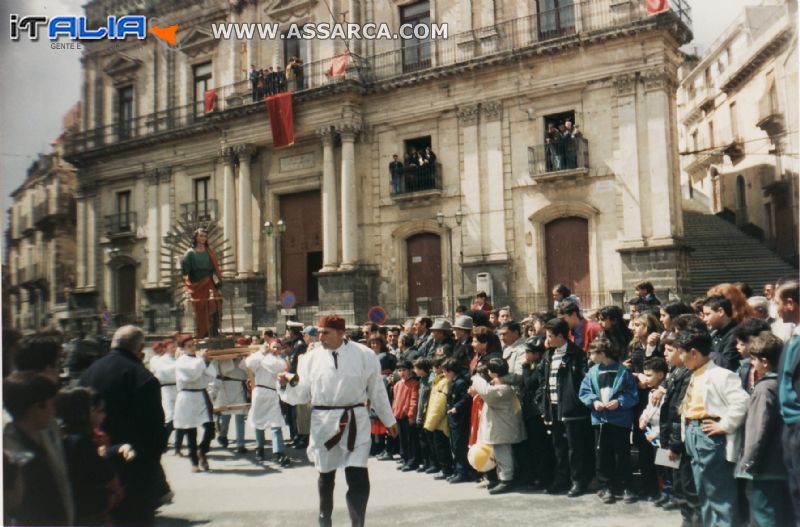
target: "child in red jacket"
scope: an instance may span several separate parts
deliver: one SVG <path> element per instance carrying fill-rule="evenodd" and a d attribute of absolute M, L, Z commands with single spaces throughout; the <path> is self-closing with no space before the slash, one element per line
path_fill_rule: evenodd
<path fill-rule="evenodd" d="M 419 390 L 419 380 L 414 376 L 411 361 L 403 360 L 397 364 L 397 372 L 400 377 L 400 381 L 396 382 L 393 387 L 393 398 L 392 409 L 398 424 L 400 447 L 400 453 L 403 463 L 398 469 L 407 472 L 416 470 L 421 462 L 420 447 L 418 431 L 416 424 Z"/>

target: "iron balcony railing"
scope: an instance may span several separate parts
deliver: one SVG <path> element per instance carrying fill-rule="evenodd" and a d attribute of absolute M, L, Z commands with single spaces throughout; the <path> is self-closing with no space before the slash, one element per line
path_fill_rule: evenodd
<path fill-rule="evenodd" d="M 588 140 L 582 137 L 567 138 L 555 143 L 548 143 L 529 147 L 529 169 L 532 177 L 537 178 L 556 175 L 560 172 L 589 168 L 589 153 Z"/>
<path fill-rule="evenodd" d="M 352 53 L 344 76 L 330 77 L 332 57 L 304 64 L 302 80 L 287 81 L 286 89 L 298 93 L 326 93 L 328 89 L 349 81 L 368 89 L 403 78 L 411 79 L 428 70 L 460 65 L 471 66 L 482 60 L 511 55 L 537 47 L 541 44 L 633 26 L 646 20 L 676 19 L 689 35 L 691 25 L 691 12 L 687 0 L 670 0 L 670 11 L 649 18 L 643 1 L 617 2 L 610 0 L 587 0 L 580 2 L 566 3 L 558 8 L 451 35 L 446 39 L 418 42 L 398 41 L 397 48 L 364 57 Z M 114 123 L 72 134 L 65 145 L 67 157 L 107 145 L 140 138 L 163 132 L 207 124 L 222 112 L 256 104 L 263 104 L 261 95 L 248 78 L 231 84 L 214 88 L 214 108 L 206 111 L 205 98 L 199 95 L 196 101 L 123 120 L 114 119 Z"/>
<path fill-rule="evenodd" d="M 218 218 L 217 211 L 217 200 L 205 200 L 180 204 L 181 216 L 185 221 L 190 223 L 197 222 L 205 222 L 214 221 Z"/>
<path fill-rule="evenodd" d="M 105 216 L 106 228 L 106 233 L 111 236 L 134 234 L 136 229 L 136 212 L 129 211 Z"/>
<path fill-rule="evenodd" d="M 393 175 L 391 195 L 394 197 L 432 190 L 442 190 L 441 175 L 441 166 L 437 163 L 431 165 L 417 166 L 409 166 L 403 167 Z"/>

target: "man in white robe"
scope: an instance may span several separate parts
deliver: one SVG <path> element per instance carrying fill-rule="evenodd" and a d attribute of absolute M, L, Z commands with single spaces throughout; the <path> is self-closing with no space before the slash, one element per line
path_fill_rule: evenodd
<path fill-rule="evenodd" d="M 375 354 L 367 347 L 345 339 L 345 321 L 336 315 L 321 317 L 319 324 L 320 349 L 306 357 L 296 375 L 283 373 L 278 376 L 280 398 L 290 404 L 310 403 L 312 407 L 310 440 L 307 455 L 319 472 L 320 526 L 330 526 L 333 506 L 333 492 L 336 470 L 343 466 L 348 486 L 346 498 L 352 525 L 359 527 L 364 525 L 370 487 L 367 466 L 371 442 L 367 401 L 394 438 L 397 434 L 397 426 L 380 372 L 380 367 Z"/>

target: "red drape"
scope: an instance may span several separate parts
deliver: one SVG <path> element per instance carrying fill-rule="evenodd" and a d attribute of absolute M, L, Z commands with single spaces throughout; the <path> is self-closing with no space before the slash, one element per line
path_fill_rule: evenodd
<path fill-rule="evenodd" d="M 215 90 L 211 89 L 204 92 L 204 112 L 207 113 L 215 111 L 216 94 Z"/>
<path fill-rule="evenodd" d="M 333 58 L 328 72 L 331 77 L 341 76 L 345 76 L 346 71 L 349 60 L 349 53 L 344 53 Z"/>
<path fill-rule="evenodd" d="M 274 147 L 292 146 L 294 142 L 294 126 L 293 121 L 292 98 L 291 92 L 286 92 L 271 96 L 266 98 L 266 106 L 269 117 L 273 140 Z"/>
<path fill-rule="evenodd" d="M 646 4 L 647 16 L 654 15 L 667 11 L 669 8 L 669 0 L 645 0 Z"/>

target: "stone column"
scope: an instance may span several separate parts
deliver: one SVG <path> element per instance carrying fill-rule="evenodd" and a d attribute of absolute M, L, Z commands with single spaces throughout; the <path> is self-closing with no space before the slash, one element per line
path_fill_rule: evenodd
<path fill-rule="evenodd" d="M 171 190 L 172 168 L 159 169 L 158 185 L 159 221 L 160 240 L 159 238 L 159 252 L 161 241 L 172 229 L 171 216 Z M 158 279 L 162 278 L 159 263 Z"/>
<path fill-rule="evenodd" d="M 342 190 L 341 194 L 342 206 L 342 260 L 341 269 L 350 270 L 356 267 L 358 259 L 358 241 L 359 233 L 357 232 L 358 204 L 354 164 L 355 160 L 354 145 L 356 131 L 352 129 L 342 129 L 340 135 L 342 144 L 341 159 L 341 168 Z"/>
<path fill-rule="evenodd" d="M 485 180 L 491 183 L 492 188 L 483 193 L 488 197 L 488 210 L 486 216 L 487 220 L 483 226 L 486 231 L 482 237 L 484 241 L 483 254 L 500 259 L 506 257 L 506 244 L 504 180 L 502 138 L 502 123 L 503 109 L 501 103 L 488 103 L 482 105 L 483 117 L 482 127 L 485 127 L 487 176 Z"/>
<path fill-rule="evenodd" d="M 97 258 L 96 251 L 96 242 L 97 238 L 96 227 L 96 195 L 89 195 L 86 201 L 86 256 L 87 262 L 86 281 L 85 286 L 90 287 L 97 285 L 96 268 L 96 262 Z"/>
<path fill-rule="evenodd" d="M 251 275 L 253 271 L 252 252 L 252 200 L 250 167 L 251 157 L 255 152 L 255 148 L 251 145 L 239 145 L 235 149 L 239 162 L 238 223 L 238 276 L 245 277 Z"/>
<path fill-rule="evenodd" d="M 77 214 L 76 237 L 76 287 L 79 288 L 86 286 L 86 262 L 87 258 L 86 249 L 86 198 L 81 192 L 77 196 Z M 18 218 L 14 223 L 18 226 Z"/>
<path fill-rule="evenodd" d="M 146 205 L 148 213 L 146 226 L 147 238 L 147 266 L 146 283 L 148 287 L 153 287 L 157 285 L 159 274 L 159 242 L 160 238 L 159 234 L 159 197 L 158 172 L 155 170 L 146 175 L 147 186 L 146 189 Z"/>
<path fill-rule="evenodd" d="M 222 208 L 223 230 L 224 236 L 234 263 L 234 267 L 226 271 L 227 277 L 233 274 L 233 268 L 238 269 L 236 256 L 237 254 L 236 247 L 237 243 L 236 232 L 236 202 L 234 172 L 234 154 L 232 148 L 226 147 L 222 149 L 221 157 L 223 164 L 223 197 Z"/>
<path fill-rule="evenodd" d="M 616 88 L 618 115 L 618 150 L 619 168 L 617 172 L 622 191 L 623 217 L 624 234 L 623 239 L 623 245 L 640 245 L 642 241 L 642 219 L 640 199 L 641 195 L 640 190 L 639 144 L 637 121 L 636 94 L 637 80 L 634 74 L 616 76 L 614 83 Z"/>
<path fill-rule="evenodd" d="M 338 225 L 336 175 L 333 147 L 334 133 L 329 129 L 320 129 L 317 134 L 322 138 L 323 148 L 322 212 L 323 234 L 323 266 L 322 271 L 328 272 L 336 270 L 338 266 Z"/>
<path fill-rule="evenodd" d="M 458 113 L 459 125 L 462 133 L 463 171 L 461 178 L 461 186 L 463 197 L 463 209 L 464 217 L 462 225 L 463 233 L 463 250 L 464 256 L 467 260 L 482 257 L 481 237 L 481 207 L 480 166 L 478 136 L 478 125 L 479 111 L 477 106 L 469 106 L 459 109 Z"/>

